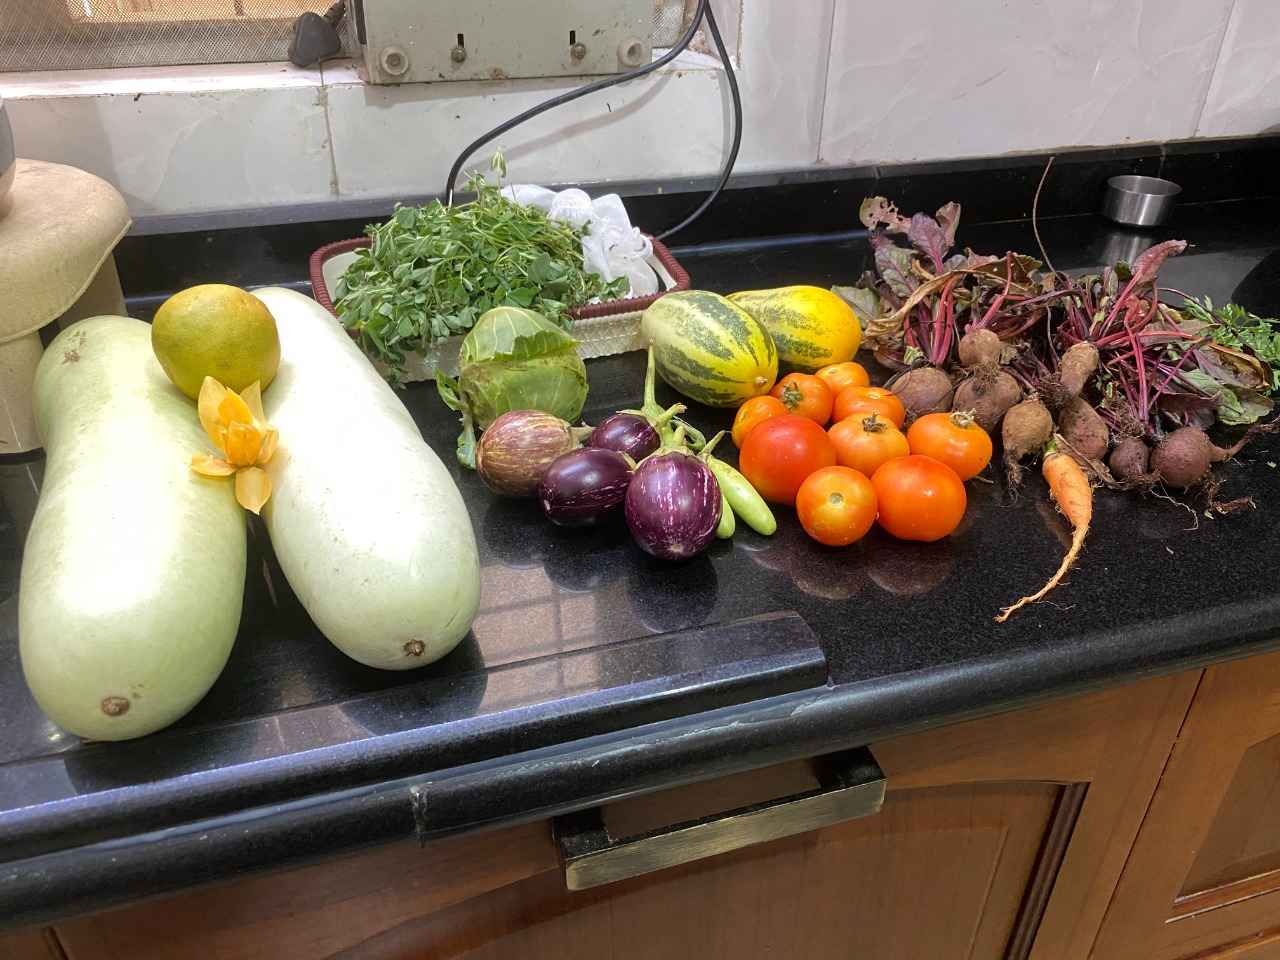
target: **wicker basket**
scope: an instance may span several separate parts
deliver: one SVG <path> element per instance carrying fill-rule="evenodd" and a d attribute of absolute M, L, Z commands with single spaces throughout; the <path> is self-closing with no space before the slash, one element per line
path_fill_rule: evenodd
<path fill-rule="evenodd" d="M 689 289 L 689 275 L 661 242 L 653 239 L 653 252 L 647 262 L 657 275 L 662 288 L 657 294 L 588 304 L 570 311 L 574 321 L 572 332 L 579 342 L 579 353 L 586 359 L 611 355 L 644 348 L 640 332 L 640 319 L 644 309 L 667 292 Z M 310 278 L 315 299 L 327 309 L 334 313 L 331 291 L 354 258 L 356 250 L 370 246 L 368 237 L 326 244 L 314 252 L 310 259 Z M 435 342 L 425 354 L 414 352 L 407 355 L 405 379 L 410 381 L 432 379 L 438 367 L 451 377 L 457 374 L 458 355 L 463 337 L 459 335 Z"/>

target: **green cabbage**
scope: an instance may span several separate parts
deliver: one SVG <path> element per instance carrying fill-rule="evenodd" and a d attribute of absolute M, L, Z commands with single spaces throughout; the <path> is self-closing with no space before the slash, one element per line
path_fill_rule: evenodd
<path fill-rule="evenodd" d="M 577 341 L 561 328 L 532 310 L 514 307 L 497 307 L 484 313 L 464 339 L 460 353 L 459 377 L 454 380 L 437 371 L 437 387 L 444 404 L 461 413 L 463 429 L 456 448 L 460 463 L 475 469 L 476 428 L 483 430 L 500 415 L 512 410 L 540 410 L 572 423 L 580 416 L 588 391 L 585 365 L 577 352 Z"/>

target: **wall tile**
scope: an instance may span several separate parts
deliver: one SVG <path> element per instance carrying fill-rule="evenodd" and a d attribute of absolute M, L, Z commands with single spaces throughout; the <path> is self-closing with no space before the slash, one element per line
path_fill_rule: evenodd
<path fill-rule="evenodd" d="M 4 96 L 21 156 L 71 164 L 93 172 L 114 184 L 124 194 L 133 217 L 243 208 L 329 199 L 332 195 L 332 170 L 319 73 L 277 65 L 254 65 L 201 69 L 198 79 L 180 68 L 161 68 L 122 78 L 116 70 L 104 77 L 55 75 L 0 79 L 0 95 Z"/>
<path fill-rule="evenodd" d="M 897 5 L 864 0 L 846 0 L 836 6 L 820 157 L 826 163 L 894 162 L 1178 138 L 1193 135 L 1233 0 L 943 0 L 917 0 L 906 17 Z"/>
<path fill-rule="evenodd" d="M 1280 4 L 1273 0 L 1236 0 L 1222 45 L 1221 52 L 1196 133 L 1200 136 L 1246 135 L 1280 130 L 1280 27 Z"/>

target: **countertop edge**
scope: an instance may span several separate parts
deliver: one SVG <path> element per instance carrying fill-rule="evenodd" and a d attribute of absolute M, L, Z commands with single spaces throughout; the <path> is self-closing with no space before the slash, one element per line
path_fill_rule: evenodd
<path fill-rule="evenodd" d="M 1149 624 L 1120 644 L 1109 631 L 1064 647 L 1026 648 L 1017 656 L 980 657 L 954 665 L 779 695 L 445 770 L 257 808 L 121 839 L 101 842 L 0 865 L 0 929 L 43 924 L 254 872 L 301 866 L 375 845 L 412 838 L 421 841 L 533 821 L 632 796 L 856 746 L 961 721 L 994 715 L 1038 703 L 1280 649 L 1276 620 L 1240 612 L 1250 624 L 1229 639 L 1206 639 L 1190 630 L 1173 649 L 1166 633 L 1157 658 L 1144 657 L 1143 635 L 1168 628 L 1164 622 Z"/>

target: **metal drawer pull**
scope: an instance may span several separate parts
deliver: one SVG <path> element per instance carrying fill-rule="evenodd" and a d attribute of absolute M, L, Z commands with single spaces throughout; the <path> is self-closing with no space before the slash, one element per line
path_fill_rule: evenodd
<path fill-rule="evenodd" d="M 583 890 L 849 820 L 877 813 L 882 807 L 886 786 L 886 776 L 867 749 L 860 748 L 815 758 L 814 763 L 819 785 L 816 789 L 623 838 L 611 838 L 599 807 L 556 818 L 554 830 L 564 865 L 567 887 L 571 890 Z"/>

